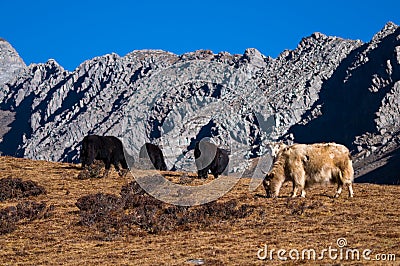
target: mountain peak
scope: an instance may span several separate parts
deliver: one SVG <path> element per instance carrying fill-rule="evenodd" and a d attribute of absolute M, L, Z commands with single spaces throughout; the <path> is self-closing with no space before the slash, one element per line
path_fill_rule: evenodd
<path fill-rule="evenodd" d="M 26 65 L 22 59 L 16 51 L 9 42 L 2 38 L 0 38 L 0 88 L 7 82 L 9 81 L 24 69 L 26 68 Z"/>
<path fill-rule="evenodd" d="M 389 22 L 385 24 L 385 25 L 379 32 L 375 34 L 371 41 L 371 43 L 374 43 L 384 38 L 389 35 L 394 33 L 399 27 L 399 26 L 394 23 L 390 21 Z"/>

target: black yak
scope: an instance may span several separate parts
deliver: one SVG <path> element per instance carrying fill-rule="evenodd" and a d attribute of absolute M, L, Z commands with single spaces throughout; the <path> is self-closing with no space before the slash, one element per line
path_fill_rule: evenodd
<path fill-rule="evenodd" d="M 196 142 L 194 153 L 199 178 L 207 178 L 208 173 L 210 170 L 214 177 L 216 178 L 223 173 L 226 169 L 229 163 L 229 153 L 227 150 L 219 148 L 214 144 L 204 140 L 199 141 L 201 142 Z"/>
<path fill-rule="evenodd" d="M 115 168 L 119 173 L 120 176 L 124 176 L 127 173 L 128 167 L 124 152 L 123 144 L 119 139 L 113 136 L 107 136 L 89 135 L 85 136 L 82 142 L 82 147 L 80 155 L 80 159 L 82 164 L 82 168 L 88 167 L 92 164 L 94 160 L 100 160 L 104 162 L 106 171 L 104 175 L 105 177 L 108 176 L 111 165 L 112 163 Z M 120 163 L 124 170 L 122 171 L 120 170 L 119 165 Z"/>
<path fill-rule="evenodd" d="M 162 151 L 157 145 L 149 143 L 145 143 L 141 148 L 139 153 L 139 157 L 140 159 L 149 160 L 154 168 L 157 170 L 165 171 L 168 169 L 167 168 Z"/>

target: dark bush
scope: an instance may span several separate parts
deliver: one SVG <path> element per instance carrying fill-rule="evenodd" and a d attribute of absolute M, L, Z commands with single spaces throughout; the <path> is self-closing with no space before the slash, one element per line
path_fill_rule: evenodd
<path fill-rule="evenodd" d="M 17 216 L 21 219 L 25 219 L 34 220 L 43 218 L 47 218 L 50 214 L 50 213 L 54 208 L 53 204 L 49 206 L 51 207 L 47 207 L 46 203 L 42 202 L 38 203 L 33 201 L 24 201 L 19 203 L 18 203 L 16 207 L 17 211 Z"/>
<path fill-rule="evenodd" d="M 81 170 L 77 177 L 77 179 L 84 180 L 84 179 L 95 178 L 102 178 L 103 176 L 103 174 L 102 173 L 105 168 L 105 164 L 102 161 L 98 160 L 94 160 L 93 164 L 92 164 L 86 168 Z"/>
<path fill-rule="evenodd" d="M 123 208 L 122 200 L 117 196 L 110 194 L 99 193 L 80 197 L 76 203 L 76 205 L 80 210 L 80 222 L 82 225 L 86 225 L 90 226 L 96 223 L 107 222 L 113 218 L 113 214 L 120 212 Z"/>
<path fill-rule="evenodd" d="M 46 190 L 41 186 L 40 186 L 35 182 L 30 180 L 24 181 L 20 178 L 13 178 L 9 177 L 0 179 L 0 201 L 2 201 L 13 198 L 20 198 L 32 196 L 37 196 L 41 194 L 45 194 Z"/>
<path fill-rule="evenodd" d="M 120 193 L 121 197 L 114 195 L 100 193 L 92 195 L 85 196 L 79 199 L 76 204 L 80 211 L 80 225 L 93 226 L 101 232 L 108 233 L 107 238 L 110 238 L 110 232 L 115 233 L 122 233 L 125 228 L 139 227 L 149 233 L 155 234 L 171 230 L 189 230 L 192 228 L 201 228 L 224 221 L 234 221 L 249 216 L 253 210 L 251 206 L 244 204 L 239 206 L 237 200 L 232 200 L 225 202 L 213 202 L 203 205 L 190 207 L 173 205 L 162 202 L 145 193 L 135 181 L 123 186 Z"/>
<path fill-rule="evenodd" d="M 122 199 L 124 203 L 124 209 L 133 209 L 140 206 L 158 206 L 158 208 L 162 209 L 163 202 L 162 202 L 155 198 L 147 194 L 144 189 L 141 188 L 139 184 L 135 181 L 131 181 L 128 185 L 123 186 L 120 193 Z"/>
<path fill-rule="evenodd" d="M 47 218 L 51 215 L 54 209 L 53 205 L 48 206 L 43 202 L 39 203 L 32 201 L 24 201 L 19 203 L 15 206 L 11 206 L 0 210 L 0 235 L 9 233 L 13 231 L 17 228 L 17 224 L 20 220 L 27 219 L 31 221 L 38 219 Z"/>
<path fill-rule="evenodd" d="M 0 210 L 0 235 L 6 234 L 11 232 L 15 230 L 17 228 L 16 224 L 19 219 L 18 218 L 16 207 L 12 206 L 13 207 L 8 207 Z"/>
<path fill-rule="evenodd" d="M 128 184 L 123 186 L 120 193 L 122 197 L 123 198 L 124 198 L 130 194 L 145 195 L 147 194 L 143 188 L 135 181 L 133 181 Z"/>

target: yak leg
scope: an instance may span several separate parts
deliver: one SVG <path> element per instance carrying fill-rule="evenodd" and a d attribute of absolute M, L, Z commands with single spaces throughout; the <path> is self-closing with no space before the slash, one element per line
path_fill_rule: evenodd
<path fill-rule="evenodd" d="M 96 155 L 93 148 L 92 148 L 88 154 L 87 161 L 85 162 L 83 162 L 82 166 L 86 166 L 88 167 L 93 164 L 95 159 Z"/>
<path fill-rule="evenodd" d="M 296 197 L 299 191 L 301 192 L 301 195 L 303 195 L 304 186 L 300 185 L 302 184 L 296 183 L 294 181 L 293 186 L 293 190 L 291 196 L 292 198 Z"/>
<path fill-rule="evenodd" d="M 338 198 L 340 195 L 342 191 L 343 185 L 343 175 L 341 171 L 339 169 L 336 174 L 335 172 L 331 173 L 331 181 L 336 182 L 337 182 L 338 185 L 337 190 L 334 196 L 334 198 Z"/>
<path fill-rule="evenodd" d="M 199 178 L 203 178 L 207 179 L 208 177 L 209 168 L 203 168 L 205 169 L 198 170 L 198 176 Z"/>
<path fill-rule="evenodd" d="M 293 186 L 293 190 L 291 196 L 293 198 L 297 196 L 298 188 L 298 187 L 294 182 Z"/>
<path fill-rule="evenodd" d="M 129 170 L 128 167 L 128 165 L 125 158 L 121 160 L 120 161 L 122 168 L 122 169 L 119 173 L 119 174 L 121 177 L 125 177 Z"/>
<path fill-rule="evenodd" d="M 300 191 L 300 196 L 304 198 L 306 194 L 305 189 L 304 191 L 304 186 L 303 186 L 300 184 L 296 184 L 293 186 L 293 190 L 291 196 L 292 198 L 296 197 L 298 192 Z"/>
<path fill-rule="evenodd" d="M 120 169 L 119 176 L 121 177 L 125 177 L 126 175 L 129 171 L 128 169 L 122 169 L 121 171 Z"/>
<path fill-rule="evenodd" d="M 104 161 L 105 165 L 105 169 L 106 169 L 104 174 L 103 177 L 106 178 L 110 175 L 109 174 L 111 166 L 111 162 L 108 160 L 106 160 Z"/>
<path fill-rule="evenodd" d="M 118 162 L 113 164 L 115 168 L 118 173 L 118 174 L 120 177 L 124 177 L 126 174 L 128 170 L 123 168 L 124 169 L 120 169 L 119 164 Z"/>
<path fill-rule="evenodd" d="M 349 197 L 353 197 L 354 194 L 352 186 L 352 183 L 346 183 L 346 184 L 348 187 L 349 193 Z"/>
<path fill-rule="evenodd" d="M 303 171 L 297 171 L 292 174 L 293 181 L 293 191 L 291 197 L 296 197 L 298 192 L 300 191 L 302 197 L 305 197 L 305 190 L 304 192 L 305 184 L 305 172 Z"/>
<path fill-rule="evenodd" d="M 103 177 L 103 178 L 107 178 L 109 175 L 110 169 L 106 169 L 104 174 Z"/>
<path fill-rule="evenodd" d="M 125 177 L 128 172 L 129 171 L 127 166 L 125 162 L 125 165 L 121 160 L 121 163 L 122 169 L 121 169 L 118 167 L 118 170 L 117 170 L 119 175 L 121 177 Z M 118 166 L 118 163 L 116 165 Z M 117 169 L 117 166 L 116 168 Z"/>
<path fill-rule="evenodd" d="M 343 186 L 344 185 L 340 183 L 339 185 L 338 183 L 338 187 L 336 192 L 334 196 L 336 198 L 338 198 L 340 195 L 342 191 Z"/>
<path fill-rule="evenodd" d="M 119 173 L 120 171 L 119 162 L 117 161 L 118 162 L 113 162 L 114 167 L 117 172 Z"/>

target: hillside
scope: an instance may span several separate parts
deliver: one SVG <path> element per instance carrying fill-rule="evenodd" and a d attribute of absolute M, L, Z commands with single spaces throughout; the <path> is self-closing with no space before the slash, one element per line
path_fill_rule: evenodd
<path fill-rule="evenodd" d="M 355 198 L 349 199 L 345 193 L 338 199 L 331 198 L 335 190 L 334 186 L 310 188 L 306 199 L 288 199 L 290 186 L 285 186 L 279 199 L 266 199 L 262 187 L 250 192 L 248 185 L 251 179 L 242 178 L 232 190 L 214 204 L 187 210 L 170 206 L 165 213 L 156 208 L 157 201 L 148 199 L 141 205 L 127 207 L 122 210 L 117 208 L 121 193 L 134 178 L 129 174 L 126 179 L 120 178 L 114 170 L 109 178 L 78 180 L 79 165 L 20 159 L 2 156 L 0 160 L 0 178 L 20 178 L 28 184 L 24 188 L 33 188 L 33 182 L 44 189 L 47 193 L 25 198 L 10 198 L 0 202 L 0 232 L 6 228 L 11 231 L 0 236 L 0 265 L 7 265 L 150 265 L 218 265 L 265 265 L 257 257 L 257 252 L 267 244 L 269 252 L 274 249 L 272 265 L 283 264 L 277 258 L 277 249 L 295 250 L 314 249 L 320 253 L 323 248 L 338 248 L 337 240 L 344 237 L 348 243 L 341 250 L 356 249 L 362 251 L 371 249 L 370 259 L 379 254 L 395 254 L 396 260 L 400 260 L 400 219 L 398 211 L 400 186 L 361 184 L 354 184 Z M 377 261 L 334 260 L 326 256 L 323 260 L 316 260 L 315 265 L 376 265 Z M 128 220 L 122 220 L 138 211 L 155 210 L 151 219 L 136 225 Z M 166 172 L 171 180 L 192 186 L 202 184 L 200 180 L 189 178 L 183 173 Z M 22 213 L 26 218 L 14 221 L 15 228 L 5 227 L 15 213 Z M 84 212 L 86 199 L 95 200 L 94 194 L 99 200 L 88 204 L 99 208 L 91 212 Z M 289 265 L 312 264 L 313 260 L 299 260 L 283 262 Z M 154 171 L 133 171 L 135 177 L 153 175 Z M 173 212 L 178 215 L 173 219 L 168 219 Z M 393 265 L 394 261 L 385 263 L 379 265 Z M 4 194 L 4 186 L 0 190 Z"/>
<path fill-rule="evenodd" d="M 0 52 L 0 154 L 33 159 L 77 163 L 79 158 L 80 142 L 86 134 L 113 135 L 122 138 L 127 149 L 135 156 L 144 142 L 151 142 L 162 146 L 170 169 L 194 171 L 193 149 L 195 141 L 205 137 L 212 137 L 218 144 L 231 151 L 231 173 L 239 173 L 247 167 L 250 160 L 269 153 L 268 142 L 279 140 L 302 143 L 334 141 L 346 145 L 352 152 L 359 182 L 394 184 L 400 183 L 399 171 L 400 121 L 399 101 L 400 61 L 400 28 L 389 21 L 368 43 L 345 39 L 316 32 L 300 40 L 296 49 L 283 51 L 277 58 L 267 57 L 254 48 L 246 49 L 243 54 L 216 53 L 204 50 L 178 55 L 166 51 L 154 50 L 133 51 L 125 55 L 109 54 L 85 61 L 73 71 L 66 71 L 53 58 L 44 63 L 26 66 L 10 44 L 1 39 Z"/>

